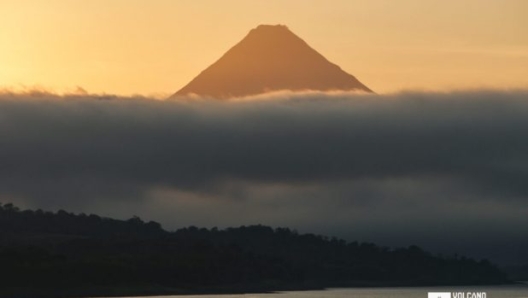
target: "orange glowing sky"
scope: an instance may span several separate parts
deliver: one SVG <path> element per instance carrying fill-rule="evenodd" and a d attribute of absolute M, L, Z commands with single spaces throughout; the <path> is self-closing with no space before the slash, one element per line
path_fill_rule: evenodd
<path fill-rule="evenodd" d="M 179 89 L 246 35 L 249 30 L 260 24 L 284 24 L 323 55 L 379 93 L 395 92 L 403 89 L 442 90 L 473 88 L 528 88 L 528 0 L 465 0 L 461 1 L 429 0 L 268 0 L 264 1 L 232 0 L 46 0 L 0 0 L 0 87 L 38 86 L 57 91 L 68 91 L 80 86 L 90 92 L 123 94 L 168 95 Z"/>

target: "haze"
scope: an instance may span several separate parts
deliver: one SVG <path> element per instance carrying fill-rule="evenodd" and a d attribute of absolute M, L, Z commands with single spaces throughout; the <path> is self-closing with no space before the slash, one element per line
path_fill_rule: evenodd
<path fill-rule="evenodd" d="M 168 230 L 185 226 L 222 227 L 257 224 L 295 228 L 302 232 L 311 232 L 392 246 L 420 245 L 432 251 L 450 254 L 456 252 L 475 257 L 485 257 L 501 263 L 528 263 L 528 188 L 526 183 L 528 168 L 528 91 L 481 91 L 447 93 L 406 93 L 394 95 L 313 92 L 307 93 L 276 93 L 228 103 L 216 100 L 182 102 L 86 95 L 57 96 L 52 94 L 0 94 L 0 200 L 26 208 L 94 213 L 111 217 L 128 218 L 133 214 L 162 223 Z"/>
<path fill-rule="evenodd" d="M 415 0 L 397 1 L 388 0 L 362 1 L 345 0 L 327 1 L 246 1 L 242 0 L 210 1 L 132 0 L 50 1 L 28 0 L 12 1 L 0 0 L 0 86 L 14 88 L 38 86 L 60 92 L 74 90 L 79 86 L 93 93 L 132 94 L 146 94 L 161 97 L 169 95 L 186 84 L 247 34 L 248 30 L 260 24 L 285 24 L 323 55 L 381 94 L 405 89 L 446 90 L 487 87 L 500 88 L 520 88 L 528 85 L 528 2 L 521 0 L 478 0 L 456 1 Z"/>

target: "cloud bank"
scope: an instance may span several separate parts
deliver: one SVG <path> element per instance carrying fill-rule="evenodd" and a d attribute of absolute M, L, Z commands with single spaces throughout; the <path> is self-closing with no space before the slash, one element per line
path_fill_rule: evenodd
<path fill-rule="evenodd" d="M 528 259 L 524 252 L 528 247 L 528 128 L 528 90 L 498 91 L 475 90 L 446 93 L 411 92 L 389 95 L 368 95 L 344 93 L 277 93 L 231 102 L 219 102 L 212 100 L 162 101 L 139 97 L 133 98 L 82 94 L 61 96 L 45 93 L 0 93 L 0 201 L 11 201 L 30 208 L 63 209 L 126 217 L 134 214 L 162 222 L 169 230 L 183 225 L 222 226 L 260 223 L 276 226 L 290 226 L 306 232 L 316 232 L 391 245 L 420 244 L 441 252 L 459 251 L 507 262 Z"/>

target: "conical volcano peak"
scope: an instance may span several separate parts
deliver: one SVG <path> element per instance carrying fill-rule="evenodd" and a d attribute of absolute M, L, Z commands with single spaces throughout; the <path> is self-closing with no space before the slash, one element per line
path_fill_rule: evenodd
<path fill-rule="evenodd" d="M 171 97 L 185 96 L 191 94 L 222 99 L 260 94 L 273 91 L 285 90 L 296 91 L 332 91 L 336 90 L 373 92 L 353 76 L 345 72 L 338 66 L 330 62 L 291 31 L 284 25 L 259 25 L 248 33 L 246 37 L 227 52 L 217 61 L 205 70 L 188 84 Z"/>
<path fill-rule="evenodd" d="M 249 35 L 271 35 L 286 34 L 290 34 L 294 35 L 289 29 L 287 26 L 279 24 L 277 25 L 266 25 L 262 24 L 253 29 L 249 32 Z"/>
<path fill-rule="evenodd" d="M 251 30 L 248 34 L 243 40 L 247 43 L 252 42 L 261 44 L 266 43 L 270 46 L 282 46 L 293 43 L 306 43 L 291 31 L 284 25 L 259 25 L 259 26 Z"/>

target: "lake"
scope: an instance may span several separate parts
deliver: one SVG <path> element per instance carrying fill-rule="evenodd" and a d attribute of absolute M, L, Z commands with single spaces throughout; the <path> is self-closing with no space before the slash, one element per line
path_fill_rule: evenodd
<path fill-rule="evenodd" d="M 461 298 L 471 298 L 465 293 L 472 292 L 486 292 L 486 298 L 528 298 L 528 285 L 509 285 L 507 286 L 486 286 L 464 287 L 435 287 L 413 288 L 366 288 L 344 289 L 333 289 L 317 291 L 281 292 L 282 293 L 264 294 L 223 295 L 204 295 L 182 296 L 158 296 L 155 298 L 167 298 L 171 297 L 178 298 L 340 298 L 345 297 L 368 298 L 427 298 L 429 292 L 462 292 L 466 296 Z"/>

